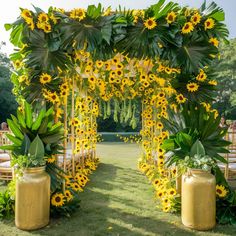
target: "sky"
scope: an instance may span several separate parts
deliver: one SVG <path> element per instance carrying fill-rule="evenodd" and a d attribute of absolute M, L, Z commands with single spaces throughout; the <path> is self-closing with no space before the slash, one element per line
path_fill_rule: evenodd
<path fill-rule="evenodd" d="M 105 7 L 111 6 L 114 10 L 120 5 L 123 7 L 131 9 L 144 9 L 157 2 L 159 0 L 20 0 L 5 0 L 0 9 L 0 41 L 6 42 L 6 46 L 3 46 L 1 50 L 2 51 L 8 54 L 13 53 L 13 48 L 9 41 L 9 32 L 6 32 L 4 26 L 5 23 L 13 23 L 20 14 L 20 7 L 25 8 L 32 9 L 32 4 L 46 11 L 51 6 L 62 8 L 69 10 L 76 8 L 86 8 L 88 5 L 101 3 Z M 230 32 L 230 38 L 235 38 L 236 36 L 235 12 L 236 6 L 236 0 L 215 0 L 216 3 L 224 9 L 226 17 L 225 21 L 227 25 Z M 173 0 L 183 6 L 199 7 L 203 2 L 203 0 Z M 208 4 L 212 0 L 207 0 Z"/>

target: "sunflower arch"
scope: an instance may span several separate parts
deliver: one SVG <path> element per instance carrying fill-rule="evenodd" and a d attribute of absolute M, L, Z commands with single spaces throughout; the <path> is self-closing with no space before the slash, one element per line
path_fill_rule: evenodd
<path fill-rule="evenodd" d="M 210 66 L 213 60 L 217 59 L 219 40 L 226 40 L 228 32 L 224 24 L 224 12 L 214 2 L 207 7 L 205 3 L 198 9 L 182 8 L 176 3 L 161 0 L 145 10 L 121 10 L 113 11 L 109 8 L 103 9 L 101 5 L 96 6 L 92 5 L 85 10 L 79 8 L 68 11 L 50 7 L 47 13 L 35 6 L 34 12 L 23 8 L 19 17 L 15 23 L 6 25 L 6 29 L 11 31 L 11 42 L 18 48 L 16 53 L 11 54 L 11 58 L 15 66 L 15 71 L 12 76 L 15 87 L 13 92 L 17 95 L 20 106 L 26 100 L 33 105 L 34 110 L 39 111 L 42 106 L 48 107 L 54 105 L 55 121 L 61 121 L 64 125 L 64 134 L 67 138 L 64 142 L 64 148 L 67 149 L 69 141 L 72 151 L 71 175 L 75 176 L 78 171 L 78 167 L 83 169 L 86 164 L 87 157 L 84 153 L 90 153 L 90 159 L 96 159 L 97 128 L 96 119 L 99 115 L 105 118 L 112 115 L 117 122 L 129 122 L 132 127 L 136 126 L 137 100 L 141 101 L 142 107 L 142 122 L 141 139 L 143 150 L 140 167 L 146 172 L 154 169 L 163 178 L 170 176 L 170 172 L 164 167 L 164 151 L 162 146 L 164 140 L 175 131 L 170 120 L 184 111 L 190 111 L 193 106 L 204 109 L 204 113 L 217 119 L 219 113 L 211 107 L 215 94 L 217 83 L 214 79 Z M 66 171 L 67 156 L 65 152 L 63 159 L 63 167 Z"/>

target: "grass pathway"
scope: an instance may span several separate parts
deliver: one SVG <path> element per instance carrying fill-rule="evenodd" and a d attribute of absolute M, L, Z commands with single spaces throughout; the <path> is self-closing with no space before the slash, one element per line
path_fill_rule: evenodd
<path fill-rule="evenodd" d="M 81 195 L 81 208 L 70 219 L 65 219 L 51 220 L 51 224 L 45 228 L 41 230 L 30 232 L 24 232 L 15 228 L 13 222 L 0 222 L 0 236 L 7 236 L 16 235 L 23 236 L 32 235 L 65 236 L 108 236 L 112 235 L 117 236 L 140 236 L 144 235 L 151 236 L 170 236 L 213 235 L 217 236 L 224 235 L 236 235 L 236 227 L 228 226 L 218 226 L 214 231 L 206 232 L 197 232 L 184 228 L 181 224 L 179 215 L 168 214 L 160 212 L 155 206 L 152 188 L 145 176 L 138 172 L 136 167 L 139 154 L 139 150 L 136 145 L 131 144 L 109 143 L 98 144 L 98 153 L 101 158 L 101 163 L 98 169 L 91 176 L 91 181 Z"/>

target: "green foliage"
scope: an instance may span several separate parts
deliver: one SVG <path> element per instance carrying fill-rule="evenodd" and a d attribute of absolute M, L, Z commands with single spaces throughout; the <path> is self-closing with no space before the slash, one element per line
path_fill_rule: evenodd
<path fill-rule="evenodd" d="M 14 198 L 13 200 L 8 190 L 3 191 L 5 192 L 0 192 L 0 219 L 4 218 L 8 218 L 12 217 L 12 216 L 14 213 L 14 203 L 15 205 Z"/>
<path fill-rule="evenodd" d="M 220 113 L 224 115 L 228 119 L 234 119 L 236 115 L 236 55 L 236 39 L 231 39 L 233 40 L 230 40 L 229 44 L 220 44 L 220 49 L 219 47 L 220 54 L 220 58 L 214 62 L 213 66 L 216 76 L 216 80 L 218 81 L 219 87 L 218 85 L 217 99 L 215 105 L 214 103 L 214 107 L 220 111 Z"/>
<path fill-rule="evenodd" d="M 7 134 L 7 137 L 12 141 L 12 145 L 2 146 L 1 149 L 6 150 L 11 150 L 14 164 L 16 164 L 19 157 L 25 156 L 25 158 L 21 158 L 20 163 L 21 168 L 23 166 L 29 167 L 34 166 L 40 166 L 45 164 L 47 157 L 57 154 L 61 153 L 62 148 L 60 143 L 63 138 L 62 124 L 57 124 L 51 125 L 54 121 L 53 112 L 52 108 L 46 111 L 43 107 L 38 116 L 32 110 L 30 105 L 25 102 L 25 108 L 23 112 L 17 111 L 17 117 L 13 116 L 12 115 L 12 119 L 7 120 L 9 127 L 14 135 Z"/>
<path fill-rule="evenodd" d="M 17 107 L 17 103 L 16 103 L 14 95 L 12 95 L 12 92 L 13 86 L 10 80 L 10 75 L 12 67 L 9 60 L 6 55 L 0 52 L 0 123 L 4 121 L 4 123 L 8 117 L 9 119 L 10 114 L 15 114 L 15 111 Z M 0 50 L 2 45 L 1 43 Z"/>
<path fill-rule="evenodd" d="M 162 120 L 167 130 L 168 130 L 172 133 L 169 138 L 165 140 L 162 146 L 166 151 L 171 151 L 172 155 L 168 161 L 169 165 L 176 163 L 183 159 L 187 156 L 192 156 L 194 153 L 197 154 L 203 153 L 203 150 L 205 150 L 205 154 L 211 157 L 215 162 L 219 161 L 224 163 L 227 161 L 220 155 L 223 153 L 228 153 L 228 150 L 224 147 L 226 147 L 231 143 L 223 139 L 227 131 L 227 127 L 219 127 L 220 121 L 220 117 L 215 118 L 213 113 L 207 113 L 204 107 L 200 105 L 194 104 L 190 104 L 192 105 L 187 105 L 183 108 L 182 112 L 170 117 L 170 120 Z M 179 117 L 176 119 L 174 118 Z"/>
<path fill-rule="evenodd" d="M 217 213 L 216 211 L 216 216 L 218 223 L 223 224 L 231 224 L 236 225 L 236 193 L 229 185 L 224 176 L 222 172 L 217 165 L 215 168 L 213 168 L 213 174 L 215 175 L 216 179 L 216 184 L 219 185 L 223 185 L 226 189 L 227 193 L 226 197 L 222 198 L 217 198 L 216 205 Z"/>

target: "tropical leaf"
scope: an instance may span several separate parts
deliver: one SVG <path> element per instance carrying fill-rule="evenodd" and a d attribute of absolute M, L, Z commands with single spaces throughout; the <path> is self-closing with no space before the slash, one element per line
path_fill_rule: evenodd
<path fill-rule="evenodd" d="M 24 107 L 25 105 L 25 110 L 26 124 L 28 128 L 32 128 L 31 127 L 33 123 L 32 111 L 31 107 L 29 103 L 25 102 Z"/>
<path fill-rule="evenodd" d="M 29 151 L 29 149 L 31 142 L 29 138 L 26 134 L 24 134 L 24 138 L 21 146 L 21 150 L 23 155 L 27 155 Z"/>
<path fill-rule="evenodd" d="M 61 70 L 73 69 L 72 63 L 71 62 L 69 58 L 65 52 L 59 48 L 60 42 L 58 41 L 59 39 L 59 35 L 56 37 L 52 36 L 50 39 L 50 37 L 46 37 L 43 31 L 35 30 L 31 32 L 30 32 L 28 37 L 29 41 L 28 43 L 27 52 L 29 51 L 31 52 L 26 55 L 25 62 L 27 66 L 27 67 L 36 69 L 40 68 L 42 72 L 43 71 L 52 71 L 59 72 L 59 68 Z"/>
<path fill-rule="evenodd" d="M 196 140 L 194 144 L 192 146 L 190 152 L 190 156 L 193 157 L 195 156 L 193 155 L 204 156 L 205 156 L 206 153 L 205 152 L 204 146 L 202 144 L 199 140 Z"/>
<path fill-rule="evenodd" d="M 186 73 L 185 72 L 189 74 L 193 73 L 197 73 L 199 72 L 199 68 L 203 68 L 205 66 L 210 64 L 212 60 L 213 59 L 211 55 L 214 55 L 218 53 L 218 52 L 217 48 L 205 41 L 202 37 L 195 36 L 192 38 L 184 38 L 183 44 L 182 46 L 175 49 L 174 48 L 166 51 L 163 55 L 164 58 L 170 60 L 170 61 L 175 67 L 179 67 L 181 68 L 183 73 Z M 170 51 L 175 50 L 172 52 Z"/>
<path fill-rule="evenodd" d="M 32 126 L 32 130 L 37 130 L 40 126 L 43 118 L 45 117 L 46 111 L 45 109 L 42 109 L 39 114 L 36 120 L 35 121 Z"/>
<path fill-rule="evenodd" d="M 22 139 L 16 138 L 17 137 L 10 135 L 12 134 L 6 134 L 7 138 L 14 143 L 13 144 L 13 145 L 18 146 L 20 146 L 22 143 Z"/>
<path fill-rule="evenodd" d="M 15 126 L 15 124 L 12 120 L 8 119 L 7 118 L 7 122 L 10 129 L 17 138 L 21 139 L 25 138 L 24 137 L 22 133 L 18 127 L 16 124 Z"/>
<path fill-rule="evenodd" d="M 44 146 L 42 141 L 39 137 L 38 135 L 37 135 L 30 145 L 29 148 L 29 153 L 34 159 L 41 160 L 44 156 L 45 155 Z"/>

